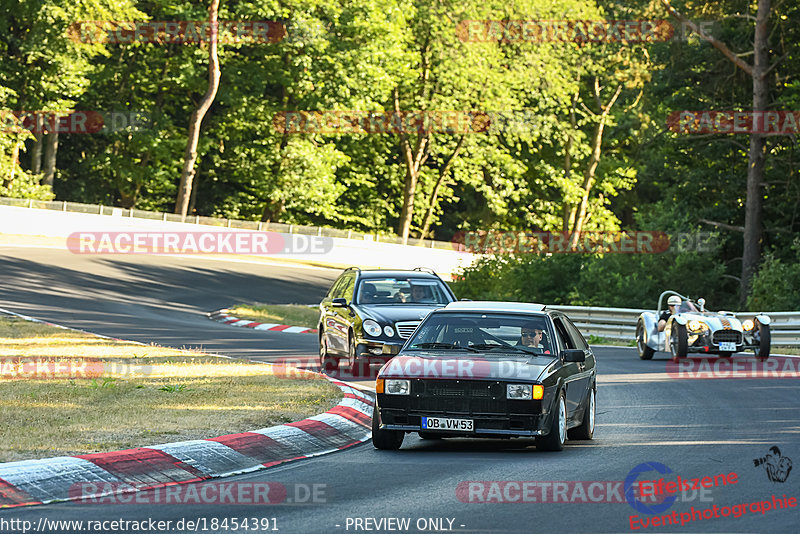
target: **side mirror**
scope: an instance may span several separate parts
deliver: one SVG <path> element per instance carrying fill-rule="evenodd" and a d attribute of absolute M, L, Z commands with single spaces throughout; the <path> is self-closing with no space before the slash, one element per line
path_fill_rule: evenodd
<path fill-rule="evenodd" d="M 346 308 L 348 307 L 347 300 L 344 298 L 334 298 L 331 302 L 332 307 L 337 308 Z"/>
<path fill-rule="evenodd" d="M 577 349 L 568 349 L 561 352 L 564 362 L 571 362 L 582 363 L 586 361 L 586 356 L 583 350 Z"/>
<path fill-rule="evenodd" d="M 701 298 L 697 300 L 697 304 L 698 303 L 700 307 L 700 311 L 704 312 L 705 310 L 705 302 L 706 302 L 704 298 Z"/>

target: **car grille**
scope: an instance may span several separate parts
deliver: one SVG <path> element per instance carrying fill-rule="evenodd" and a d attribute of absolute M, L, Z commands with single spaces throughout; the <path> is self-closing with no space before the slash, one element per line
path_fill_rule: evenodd
<path fill-rule="evenodd" d="M 394 323 L 399 336 L 403 339 L 408 339 L 420 323 L 420 321 L 407 321 L 401 322 Z"/>
<path fill-rule="evenodd" d="M 721 342 L 733 342 L 737 344 L 742 344 L 742 333 L 737 331 L 731 330 L 720 330 L 713 333 L 713 343 L 718 344 Z"/>
<path fill-rule="evenodd" d="M 412 380 L 410 402 L 409 407 L 411 411 L 424 412 L 428 414 L 433 414 L 446 412 L 452 414 L 495 414 L 500 415 L 509 413 L 509 402 L 506 398 L 505 383 L 493 381 L 449 380 Z"/>

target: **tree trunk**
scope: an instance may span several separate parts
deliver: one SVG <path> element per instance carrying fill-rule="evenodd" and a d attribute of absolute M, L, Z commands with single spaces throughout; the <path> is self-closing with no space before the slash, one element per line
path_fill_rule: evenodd
<path fill-rule="evenodd" d="M 762 187 L 765 168 L 765 138 L 757 133 L 752 133 L 750 137 L 743 245 L 743 256 L 740 289 L 740 305 L 744 305 L 750 290 L 750 283 L 759 263 L 761 250 L 762 226 L 761 220 L 763 199 Z M 767 111 L 769 93 L 766 75 L 768 68 L 769 55 L 767 46 L 770 0 L 759 0 L 757 13 L 754 44 L 754 60 L 752 76 L 753 84 L 753 113 Z"/>
<path fill-rule="evenodd" d="M 48 133 L 46 137 L 45 144 L 44 175 L 42 183 L 48 186 L 53 186 L 55 172 L 56 170 L 56 158 L 58 146 L 58 139 L 59 133 L 54 129 L 53 131 Z M 58 120 L 57 116 L 54 120 Z"/>
<path fill-rule="evenodd" d="M 8 176 L 4 178 L 3 182 L 4 188 L 9 189 L 13 183 L 18 165 L 19 159 L 20 146 L 20 142 L 16 141 L 12 149 L 10 170 Z"/>
<path fill-rule="evenodd" d="M 195 173 L 194 167 L 197 159 L 197 149 L 202 121 L 204 117 L 214 100 L 218 89 L 221 76 L 218 55 L 218 16 L 219 0 L 211 0 L 211 5 L 209 9 L 209 20 L 211 24 L 211 36 L 209 44 L 209 79 L 207 91 L 192 114 L 190 120 L 187 144 L 185 153 L 180 185 L 176 202 L 175 213 L 181 215 L 184 221 L 187 214 L 192 190 L 192 184 Z"/>
<path fill-rule="evenodd" d="M 567 136 L 567 142 L 565 147 L 564 166 L 564 178 L 568 184 L 571 176 L 571 165 L 572 167 L 571 153 L 574 142 L 573 132 L 577 129 L 577 123 L 575 115 L 575 107 L 578 95 L 576 94 L 571 98 L 570 119 L 571 128 Z M 565 201 L 562 212 L 563 221 L 562 222 L 562 232 L 569 232 L 574 222 L 576 214 L 576 206 Z"/>
<path fill-rule="evenodd" d="M 432 220 L 440 189 L 449 173 L 452 163 L 457 156 L 464 142 L 465 135 L 461 135 L 456 147 L 449 157 L 440 171 L 437 181 L 435 185 L 423 220 L 422 229 L 419 238 L 423 239 L 427 236 Z"/>
<path fill-rule="evenodd" d="M 402 239 L 402 244 L 407 244 L 414 210 L 414 197 L 419 175 L 419 169 L 427 157 L 427 152 L 429 137 L 429 132 L 419 133 L 416 147 L 412 150 L 408 136 L 405 132 L 400 132 L 401 146 L 406 166 L 406 176 L 404 185 L 402 209 L 399 222 L 398 233 Z M 400 113 L 398 89 L 395 89 L 395 112 Z"/>
<path fill-rule="evenodd" d="M 614 94 L 605 106 L 600 104 L 601 112 L 592 139 L 592 151 L 588 165 L 584 173 L 584 180 L 582 186 L 583 192 L 580 204 L 576 215 L 574 219 L 574 224 L 571 230 L 570 248 L 574 248 L 577 244 L 579 237 L 587 218 L 587 214 L 589 197 L 595 181 L 596 170 L 599 164 L 601 153 L 603 135 L 606 122 L 611 109 L 615 103 L 621 92 L 622 86 L 618 85 Z M 599 79 L 595 77 L 595 83 L 594 88 L 596 101 L 600 102 L 600 94 Z"/>
<path fill-rule="evenodd" d="M 742 268 L 740 282 L 740 304 L 744 305 L 748 295 L 752 278 L 760 261 L 762 228 L 761 223 L 763 196 L 761 189 L 765 167 L 765 140 L 761 134 L 751 133 L 748 157 L 747 192 L 745 207 L 745 222 L 743 236 L 743 247 Z M 675 10 L 667 0 L 660 0 L 668 12 L 717 49 L 735 65 L 751 76 L 753 83 L 753 112 L 765 112 L 768 104 L 768 86 L 766 78 L 769 56 L 767 44 L 768 34 L 768 21 L 771 8 L 771 0 L 758 0 L 754 41 L 754 62 L 753 67 L 731 50 L 722 42 L 707 34 L 684 15 Z"/>
<path fill-rule="evenodd" d="M 41 173 L 43 138 L 44 134 L 43 129 L 43 117 L 41 113 L 37 113 L 36 116 L 35 138 L 31 153 L 31 173 L 35 175 Z"/>

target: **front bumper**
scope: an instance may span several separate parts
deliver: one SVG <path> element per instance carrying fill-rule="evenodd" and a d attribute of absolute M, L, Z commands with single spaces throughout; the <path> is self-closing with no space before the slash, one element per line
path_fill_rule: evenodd
<path fill-rule="evenodd" d="M 400 349 L 403 345 L 405 341 L 385 341 L 362 338 L 357 340 L 356 351 L 357 357 L 362 360 L 386 362 L 394 356 L 399 353 Z"/>
<path fill-rule="evenodd" d="M 407 425 L 385 424 L 380 428 L 390 430 L 400 430 L 410 432 L 428 432 L 446 437 L 535 437 L 544 435 L 543 431 L 539 430 L 521 430 L 499 429 L 477 429 L 473 432 L 446 432 L 433 430 L 423 429 L 418 425 Z"/>

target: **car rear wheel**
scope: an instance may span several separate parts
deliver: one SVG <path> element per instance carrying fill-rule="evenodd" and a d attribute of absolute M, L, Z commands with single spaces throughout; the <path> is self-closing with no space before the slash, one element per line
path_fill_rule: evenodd
<path fill-rule="evenodd" d="M 688 346 L 688 339 L 685 325 L 681 325 L 677 323 L 672 324 L 670 339 L 670 348 L 673 362 L 678 362 L 681 358 L 685 358 L 687 356 Z"/>
<path fill-rule="evenodd" d="M 655 350 L 645 344 L 645 331 L 643 323 L 640 320 L 637 325 L 636 334 L 636 339 L 638 352 L 640 359 L 644 360 L 648 360 L 652 359 Z"/>
<path fill-rule="evenodd" d="M 758 360 L 763 361 L 767 360 L 770 354 L 771 339 L 770 326 L 758 323 L 760 338 L 758 347 L 754 349 L 755 356 Z"/>
<path fill-rule="evenodd" d="M 550 427 L 549 435 L 537 439 L 537 449 L 551 451 L 562 451 L 567 437 L 566 408 L 564 393 L 560 392 L 558 398 L 554 404 L 553 409 L 555 410 Z"/>
<path fill-rule="evenodd" d="M 398 450 L 401 446 L 404 439 L 405 432 L 401 431 L 380 429 L 380 416 L 378 407 L 376 406 L 373 411 L 372 428 L 372 437 L 374 448 L 381 450 Z"/>
<path fill-rule="evenodd" d="M 596 409 L 595 404 L 595 392 L 594 388 L 590 388 L 587 398 L 587 405 L 583 416 L 581 425 L 568 431 L 568 435 L 569 439 L 580 440 L 591 440 L 593 436 Z"/>
<path fill-rule="evenodd" d="M 339 361 L 337 357 L 330 355 L 327 350 L 327 344 L 325 336 L 320 328 L 319 351 L 319 359 L 321 372 L 328 374 L 335 372 L 338 368 Z"/>

